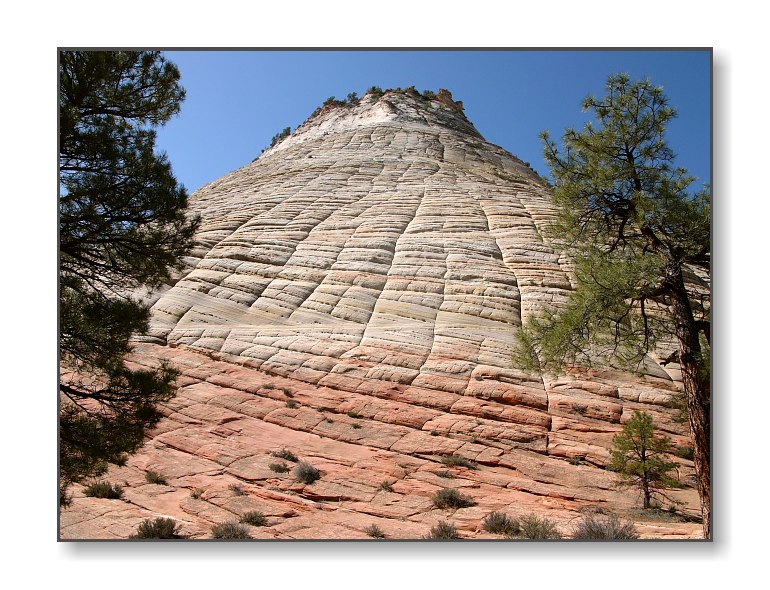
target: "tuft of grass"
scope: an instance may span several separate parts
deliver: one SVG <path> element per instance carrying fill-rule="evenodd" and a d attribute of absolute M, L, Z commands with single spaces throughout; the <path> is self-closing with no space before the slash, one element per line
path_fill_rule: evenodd
<path fill-rule="evenodd" d="M 430 435 L 433 436 L 438 436 L 439 434 L 437 430 L 434 429 L 430 431 Z"/>
<path fill-rule="evenodd" d="M 126 454 L 122 454 L 115 457 L 112 462 L 116 465 L 121 467 L 126 465 L 128 460 L 128 455 Z"/>
<path fill-rule="evenodd" d="M 390 492 L 393 492 L 393 489 L 392 485 L 396 482 L 392 482 L 388 480 L 383 480 L 379 485 L 379 489 Z"/>
<path fill-rule="evenodd" d="M 483 529 L 491 533 L 498 534 L 502 534 L 508 536 L 514 536 L 520 533 L 520 526 L 517 520 L 501 512 L 492 512 L 486 516 L 482 522 Z"/>
<path fill-rule="evenodd" d="M 375 524 L 373 524 L 369 526 L 363 531 L 370 537 L 373 538 L 385 538 L 386 536 L 385 534 L 379 526 Z"/>
<path fill-rule="evenodd" d="M 285 396 L 291 398 L 295 395 L 294 394 L 293 391 L 289 388 L 287 387 L 283 387 L 282 390 Z"/>
<path fill-rule="evenodd" d="M 267 526 L 267 519 L 263 513 L 259 511 L 250 511 L 243 514 L 240 519 L 240 523 L 244 524 L 248 524 L 252 526 Z"/>
<path fill-rule="evenodd" d="M 543 539 L 560 539 L 562 536 L 555 524 L 545 517 L 541 518 L 535 515 L 530 515 L 519 520 L 521 530 L 521 534 L 524 538 L 540 540 Z"/>
<path fill-rule="evenodd" d="M 477 504 L 472 498 L 459 492 L 455 489 L 451 488 L 443 488 L 435 493 L 432 498 L 433 505 L 438 508 L 460 508 L 473 506 Z"/>
<path fill-rule="evenodd" d="M 158 473 L 154 471 L 147 471 L 145 474 L 145 479 L 147 482 L 152 484 L 167 485 L 167 480 L 163 475 Z"/>
<path fill-rule="evenodd" d="M 435 472 L 436 475 L 443 478 L 450 479 L 455 479 L 455 475 L 448 471 L 442 470 L 443 471 L 439 471 Z"/>
<path fill-rule="evenodd" d="M 320 478 L 320 472 L 316 468 L 309 464 L 301 461 L 296 465 L 294 472 L 296 479 L 301 482 L 307 484 L 311 484 Z"/>
<path fill-rule="evenodd" d="M 111 499 L 122 499 L 123 495 L 123 487 L 115 483 L 114 485 L 106 481 L 98 481 L 87 486 L 84 490 L 84 495 L 88 497 Z"/>
<path fill-rule="evenodd" d="M 246 495 L 246 493 L 243 488 L 240 484 L 235 483 L 228 486 L 228 489 L 234 493 L 234 495 L 238 496 L 242 496 Z"/>
<path fill-rule="evenodd" d="M 273 383 L 267 383 L 262 385 L 263 388 L 269 390 L 275 389 L 275 387 Z"/>
<path fill-rule="evenodd" d="M 288 450 L 284 448 L 278 451 L 271 453 L 272 456 L 296 463 L 298 461 L 298 457 Z"/>
<path fill-rule="evenodd" d="M 583 404 L 572 403 L 572 410 L 581 415 L 583 415 L 587 412 L 588 408 L 588 406 Z"/>
<path fill-rule="evenodd" d="M 194 499 L 201 499 L 202 496 L 205 490 L 202 488 L 193 488 L 195 489 L 191 490 L 190 497 Z"/>
<path fill-rule="evenodd" d="M 270 463 L 268 466 L 271 471 L 278 473 L 285 473 L 289 471 L 289 467 L 284 463 Z"/>
<path fill-rule="evenodd" d="M 633 523 L 631 522 L 623 522 L 614 514 L 603 515 L 593 514 L 587 514 L 578 523 L 575 527 L 572 534 L 572 539 L 638 539 L 639 535 Z"/>
<path fill-rule="evenodd" d="M 217 539 L 251 539 L 247 529 L 239 524 L 234 522 L 226 522 L 215 525 L 211 530 L 212 538 Z"/>
<path fill-rule="evenodd" d="M 292 409 L 294 409 L 298 407 L 298 406 L 297 402 L 292 399 L 287 399 L 286 403 L 286 407 Z"/>
<path fill-rule="evenodd" d="M 688 460 L 694 460 L 694 451 L 692 446 L 686 445 L 681 445 L 676 447 L 675 452 L 676 456 Z"/>
<path fill-rule="evenodd" d="M 334 422 L 335 421 L 331 418 L 329 418 L 327 417 L 325 421 L 330 424 Z"/>
<path fill-rule="evenodd" d="M 161 517 L 153 519 L 145 519 L 138 527 L 136 535 L 131 538 L 148 539 L 171 539 L 182 538 L 179 534 L 179 530 L 180 526 L 172 518 L 166 518 Z"/>
<path fill-rule="evenodd" d="M 357 423 L 353 423 L 355 424 L 352 424 L 352 428 L 355 429 L 361 429 L 361 425 Z"/>
<path fill-rule="evenodd" d="M 360 418 L 360 414 L 358 412 L 351 410 L 352 411 L 348 411 L 347 414 L 348 416 L 355 419 Z"/>
<path fill-rule="evenodd" d="M 572 465 L 579 465 L 584 461 L 585 457 L 584 455 L 578 455 L 568 459 L 568 462 Z"/>
<path fill-rule="evenodd" d="M 454 455 L 447 455 L 442 457 L 441 461 L 444 465 L 451 466 L 460 466 L 475 470 L 478 469 L 478 465 L 474 462 L 470 460 L 460 456 Z"/>
<path fill-rule="evenodd" d="M 436 526 L 432 527 L 429 534 L 424 538 L 432 540 L 459 539 L 460 537 L 455 525 L 445 521 L 440 521 Z"/>

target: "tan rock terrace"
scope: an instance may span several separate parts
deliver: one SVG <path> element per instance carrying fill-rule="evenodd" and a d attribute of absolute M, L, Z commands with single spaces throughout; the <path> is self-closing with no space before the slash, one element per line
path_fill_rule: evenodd
<path fill-rule="evenodd" d="M 569 267 L 541 236 L 553 212 L 547 185 L 520 160 L 484 140 L 446 93 L 431 102 L 411 92 L 365 96 L 358 105 L 324 107 L 289 136 L 248 165 L 200 189 L 191 198 L 191 208 L 203 216 L 196 249 L 178 283 L 155 296 L 150 337 L 137 345 L 133 361 L 146 366 L 167 358 L 182 371 L 179 392 L 143 449 L 122 467 L 111 466 L 107 479 L 126 484 L 124 501 L 85 498 L 77 485 L 73 505 L 61 514 L 61 538 L 127 538 L 144 518 L 171 516 L 194 538 L 209 538 L 211 527 L 257 509 L 269 518 L 266 527 L 248 527 L 253 538 L 367 538 L 365 528 L 376 523 L 389 538 L 422 538 L 440 519 L 453 522 L 463 538 L 500 538 L 482 530 L 481 520 L 495 509 L 516 517 L 533 513 L 553 519 L 566 535 L 581 512 L 595 506 L 633 518 L 644 537 L 698 537 L 700 524 L 639 514 L 636 490 L 615 488 L 616 476 L 606 470 L 612 437 L 635 409 L 646 410 L 677 444 L 687 444 L 686 431 L 666 404 L 680 385 L 675 364 L 664 370 L 651 362 L 648 376 L 585 373 L 553 378 L 528 375 L 511 367 L 515 334 L 524 319 L 564 300 L 570 289 Z M 321 470 L 321 479 L 311 484 L 298 483 L 291 470 L 280 474 L 269 467 L 282 461 L 271 454 L 284 448 Z M 453 510 L 433 508 L 431 496 L 444 487 L 457 488 L 474 499 L 476 506 Z M 698 513 L 697 492 L 690 486 L 672 493 L 688 514 Z M 443 465 L 442 458 L 454 455 L 473 461 L 479 468 Z M 164 473 L 168 485 L 146 483 L 146 469 Z M 680 477 L 687 481 L 693 471 L 691 462 L 680 458 Z"/>

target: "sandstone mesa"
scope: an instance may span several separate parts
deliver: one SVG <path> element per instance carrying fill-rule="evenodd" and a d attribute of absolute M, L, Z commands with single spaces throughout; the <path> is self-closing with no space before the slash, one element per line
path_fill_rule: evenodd
<path fill-rule="evenodd" d="M 155 367 L 164 358 L 181 371 L 177 396 L 162 408 L 165 416 L 142 448 L 124 467 L 112 466 L 104 479 L 124 485 L 126 501 L 87 498 L 75 484 L 73 505 L 60 513 L 61 539 L 127 539 L 144 519 L 162 516 L 176 520 L 185 536 L 210 539 L 211 527 L 257 509 L 267 517 L 267 526 L 247 527 L 256 539 L 366 539 L 366 528 L 375 524 L 390 538 L 423 538 L 441 519 L 454 523 L 463 538 L 501 538 L 482 529 L 482 519 L 494 510 L 516 517 L 533 513 L 553 520 L 566 536 L 584 511 L 600 509 L 634 520 L 642 538 L 698 538 L 700 523 L 641 514 L 637 489 L 615 487 L 616 475 L 606 470 L 613 437 L 636 410 L 646 411 L 677 446 L 689 444 L 687 426 L 677 423 L 667 401 L 681 386 L 677 365 L 648 362 L 645 375 L 575 371 L 565 376 L 533 376 L 513 368 L 511 361 L 516 331 L 529 316 L 564 302 L 570 290 L 570 265 L 543 239 L 543 229 L 554 215 L 548 186 L 525 163 L 482 138 L 447 92 L 430 101 L 408 91 L 364 96 L 358 105 L 325 107 L 250 164 L 205 186 L 190 197 L 191 209 L 203 217 L 195 248 L 176 284 L 152 295 L 153 317 L 149 336 L 136 343 L 132 364 Z M 670 492 L 688 515 L 700 513 L 691 460 L 676 458 L 685 488 Z M 309 485 L 296 481 L 291 460 L 284 474 L 270 468 L 283 448 L 320 470 L 321 478 Z M 475 507 L 437 510 L 430 497 L 443 487 L 456 488 L 475 500 Z M 476 463 L 479 469 L 442 464 L 446 456 L 460 456 Z M 146 483 L 146 471 L 163 473 L 168 484 Z"/>

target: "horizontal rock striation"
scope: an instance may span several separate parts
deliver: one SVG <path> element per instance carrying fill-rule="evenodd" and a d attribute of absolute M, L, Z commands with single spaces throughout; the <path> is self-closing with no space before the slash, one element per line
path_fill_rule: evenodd
<path fill-rule="evenodd" d="M 367 95 L 355 104 L 324 106 L 294 132 L 251 163 L 193 193 L 190 207 L 203 217 L 195 248 L 179 281 L 156 296 L 149 338 L 138 344 L 132 362 L 149 367 L 166 358 L 181 371 L 178 396 L 164 407 L 165 417 L 141 451 L 122 467 L 111 467 L 108 478 L 124 482 L 130 503 L 85 498 L 76 485 L 74 505 L 61 513 L 62 538 L 126 538 L 144 517 L 171 516 L 194 538 L 208 537 L 212 526 L 257 509 L 267 516 L 267 527 L 248 527 L 255 538 L 366 538 L 366 527 L 376 523 L 388 537 L 421 538 L 440 520 L 451 520 L 465 537 L 493 537 L 480 524 L 490 511 L 549 516 L 567 533 L 581 511 L 603 508 L 634 517 L 643 537 L 697 537 L 700 525 L 672 516 L 650 520 L 636 513 L 637 492 L 615 487 L 616 476 L 606 470 L 612 438 L 636 409 L 646 410 L 677 443 L 687 445 L 686 427 L 676 422 L 668 401 L 680 388 L 674 364 L 665 371 L 651 361 L 647 376 L 584 372 L 555 377 L 524 374 L 511 365 L 515 334 L 525 319 L 564 302 L 571 288 L 569 266 L 542 236 L 554 213 L 547 184 L 517 158 L 483 139 L 446 91 L 431 100 L 409 90 Z M 430 496 L 444 487 L 461 488 L 477 505 L 450 511 L 433 507 Z M 295 464 L 272 455 L 284 448 L 321 470 L 319 481 L 301 484 L 292 472 Z M 698 513 L 697 493 L 689 486 L 671 493 L 689 513 Z M 168 484 L 149 484 L 143 479 L 147 469 L 164 473 Z M 678 458 L 685 482 L 692 476 L 692 462 Z M 456 466 L 457 456 L 473 463 Z"/>

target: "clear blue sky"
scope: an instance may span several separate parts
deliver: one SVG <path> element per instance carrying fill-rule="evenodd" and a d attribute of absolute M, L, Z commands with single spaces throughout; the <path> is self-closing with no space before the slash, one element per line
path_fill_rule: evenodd
<path fill-rule="evenodd" d="M 546 129 L 557 139 L 568 126 L 581 127 L 586 118 L 579 105 L 587 94 L 602 95 L 608 75 L 625 71 L 635 79 L 647 77 L 662 87 L 679 115 L 669 126 L 667 138 L 677 157 L 677 163 L 698 178 L 697 187 L 710 180 L 710 102 L 711 68 L 709 51 L 535 51 L 169 51 L 164 54 L 179 67 L 187 96 L 179 115 L 158 131 L 158 148 L 167 152 L 176 175 L 190 192 L 252 161 L 283 127 L 297 128 L 329 95 L 343 98 L 350 92 L 364 93 L 372 84 L 385 88 L 415 86 L 418 90 L 446 88 L 464 103 L 466 115 L 484 137 L 531 164 L 540 174 L 547 174 L 538 133 Z"/>

